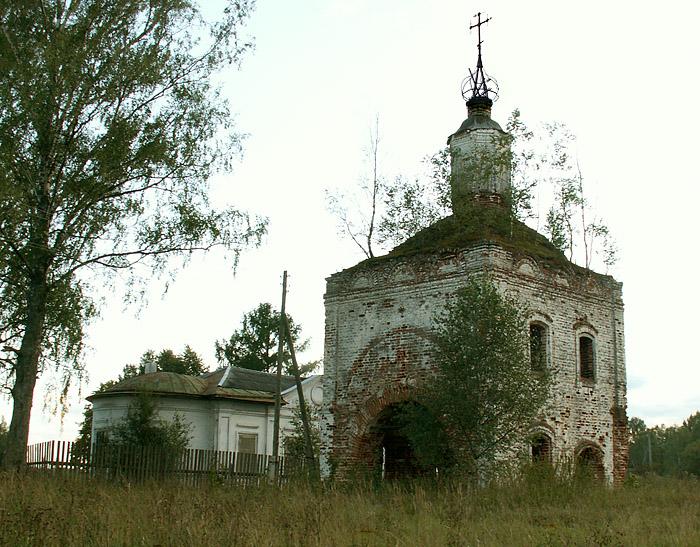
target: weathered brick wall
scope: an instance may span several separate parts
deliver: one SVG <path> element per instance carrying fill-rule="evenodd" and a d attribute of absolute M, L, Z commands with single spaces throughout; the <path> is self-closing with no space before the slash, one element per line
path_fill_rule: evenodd
<path fill-rule="evenodd" d="M 625 410 L 626 404 L 623 310 L 620 285 L 611 278 L 574 271 L 567 274 L 542 268 L 530 258 L 518 259 L 495 245 L 484 244 L 454 254 L 422 255 L 405 258 L 388 258 L 338 273 L 327 279 L 325 344 L 322 470 L 327 475 L 333 472 L 341 476 L 376 465 L 376 452 L 371 443 L 370 429 L 380 412 L 388 405 L 411 398 L 411 389 L 432 372 L 429 352 L 433 319 L 444 306 L 447 298 L 463 285 L 470 273 L 489 271 L 502 290 L 511 292 L 528 308 L 531 318 L 547 326 L 550 361 L 554 380 L 551 400 L 542 414 L 539 429 L 551 432 L 554 460 L 573 458 L 581 448 L 592 445 L 601 449 L 606 478 L 618 480 L 625 475 L 627 444 Z M 581 332 L 594 336 L 596 351 L 594 381 L 582 380 L 578 368 L 578 336 Z"/>

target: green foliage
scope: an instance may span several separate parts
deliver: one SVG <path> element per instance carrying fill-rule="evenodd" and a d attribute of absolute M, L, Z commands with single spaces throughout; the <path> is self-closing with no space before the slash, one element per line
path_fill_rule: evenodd
<path fill-rule="evenodd" d="M 292 423 L 293 431 L 284 438 L 284 456 L 296 462 L 303 462 L 306 456 L 304 431 L 300 408 L 296 407 L 293 414 Z M 318 412 L 307 403 L 307 410 L 309 417 L 309 422 L 311 433 L 311 438 L 314 455 L 317 462 L 319 457 L 321 441 L 319 421 L 320 420 Z"/>
<path fill-rule="evenodd" d="M 534 214 L 535 189 L 542 182 L 540 173 L 542 160 L 537 153 L 535 145 L 540 138 L 522 121 L 520 111 L 516 108 L 509 117 L 506 126 L 506 131 L 510 140 L 510 145 L 508 149 L 508 154 L 505 159 L 510 167 L 511 189 L 510 194 L 507 199 L 512 218 L 522 221 L 532 218 Z"/>
<path fill-rule="evenodd" d="M 392 182 L 384 181 L 381 190 L 382 206 L 378 213 L 378 224 L 376 234 L 377 243 L 384 246 L 395 247 L 425 228 L 450 215 L 452 209 L 451 196 L 451 160 L 449 147 L 445 147 L 435 154 L 424 158 L 423 163 L 427 168 L 426 173 L 417 178 L 410 180 L 402 176 L 396 176 Z M 532 145 L 535 135 L 520 118 L 520 112 L 516 109 L 508 119 L 507 133 L 496 137 L 492 146 L 475 150 L 473 156 L 465 159 L 467 164 L 466 168 L 473 180 L 488 181 L 505 171 L 510 171 L 511 187 L 509 195 L 505 197 L 513 219 L 522 221 L 531 217 L 533 213 L 533 190 L 539 182 L 538 176 L 541 160 L 536 154 Z"/>
<path fill-rule="evenodd" d="M 228 340 L 215 341 L 215 351 L 217 359 L 221 364 L 234 366 L 266 372 L 270 372 L 276 370 L 280 316 L 280 312 L 276 310 L 268 303 L 261 303 L 254 309 L 244 314 L 241 328 L 235 331 Z M 301 340 L 301 326 L 296 324 L 291 317 L 287 314 L 290 330 L 296 353 L 301 353 L 308 347 L 309 339 Z M 300 374 L 308 374 L 317 366 L 319 362 L 312 362 L 305 365 L 300 365 Z M 283 361 L 287 363 L 286 370 L 289 371 L 290 354 L 285 344 L 283 356 Z"/>
<path fill-rule="evenodd" d="M 410 435 L 419 455 L 422 450 L 417 433 L 424 429 L 430 429 L 437 420 L 449 439 L 449 449 L 453 451 L 455 464 L 460 471 L 473 475 L 493 461 L 498 454 L 509 449 L 519 440 L 524 439 L 528 429 L 547 399 L 550 375 L 546 372 L 533 371 L 530 363 L 525 318 L 518 303 L 506 295 L 502 295 L 487 277 L 473 277 L 447 304 L 445 311 L 437 317 L 434 344 L 435 375 L 431 376 L 420 392 L 418 400 L 430 413 L 423 413 L 423 421 L 416 412 L 412 417 L 415 431 Z"/>
<path fill-rule="evenodd" d="M 456 462 L 454 445 L 446 430 L 446 415 L 442 419 L 438 418 L 439 404 L 431 405 L 432 396 L 428 394 L 420 398 L 422 402 L 430 406 L 432 411 L 422 404 L 410 401 L 403 404 L 397 410 L 393 425 L 399 429 L 409 442 L 419 467 L 428 474 L 437 469 L 439 473 L 449 472 L 454 469 Z"/>
<path fill-rule="evenodd" d="M 210 371 L 203 360 L 189 345 L 185 345 L 183 352 L 178 355 L 171 348 L 166 348 L 157 353 L 153 350 L 148 350 L 144 352 L 140 358 L 138 365 L 126 364 L 116 381 L 109 381 L 100 385 L 97 391 L 103 391 L 118 382 L 145 373 L 146 365 L 150 363 L 155 363 L 157 372 L 170 372 L 181 374 L 196 376 L 204 374 Z"/>
<path fill-rule="evenodd" d="M 542 130 L 534 131 L 525 124 L 516 108 L 508 118 L 505 133 L 494 136 L 490 146 L 476 147 L 468 158 L 462 158 L 467 179 L 466 187 L 489 187 L 492 181 L 508 174 L 511 182 L 508 194 L 504 196 L 506 216 L 505 230 L 498 230 L 499 242 L 517 249 L 522 242 L 522 223 L 539 223 L 537 209 L 540 204 L 552 203 L 545 216 L 544 231 L 557 251 L 587 269 L 600 263 L 609 269 L 616 262 L 617 249 L 608 226 L 592 209 L 584 191 L 584 180 L 571 149 L 575 140 L 564 124 L 546 124 Z M 358 196 L 329 194 L 329 210 L 338 217 L 341 231 L 352 238 L 363 250 L 367 258 L 375 258 L 377 247 L 397 250 L 412 240 L 415 236 L 440 224 L 444 227 L 451 214 L 451 160 L 448 146 L 424 160 L 428 171 L 414 180 L 400 175 L 391 179 L 380 176 L 375 186 L 362 185 Z M 470 206 L 470 196 L 457 196 L 468 211 L 454 228 L 455 234 L 464 232 L 463 224 L 478 228 L 483 221 L 484 212 Z M 494 236 L 493 230 L 478 230 L 477 240 Z"/>
<path fill-rule="evenodd" d="M 84 406 L 83 415 L 83 419 L 79 427 L 78 435 L 76 438 L 71 455 L 73 459 L 77 459 L 86 458 L 91 453 L 92 439 L 92 435 L 93 413 L 92 404 L 88 404 Z"/>
<path fill-rule="evenodd" d="M 152 447 L 176 453 L 186 448 L 190 438 L 190 426 L 179 414 L 175 415 L 172 421 L 158 419 L 157 413 L 157 401 L 152 395 L 143 393 L 136 396 L 130 405 L 126 417 L 107 430 L 107 442 L 111 451 L 120 446 Z"/>
<path fill-rule="evenodd" d="M 111 470 L 114 476 L 121 476 L 128 479 L 144 461 L 157 461 L 158 473 L 166 473 L 175 468 L 190 439 L 190 424 L 185 421 L 181 415 L 176 413 L 171 421 L 158 418 L 156 398 L 147 393 L 139 393 L 132 401 L 124 418 L 107 429 L 100 431 L 92 450 L 92 458 Z"/>
<path fill-rule="evenodd" d="M 168 372 L 196 376 L 201 375 L 209 371 L 202 359 L 189 345 L 186 345 L 183 352 L 177 356 L 171 349 L 163 349 L 157 354 L 152 350 L 145 351 L 140 360 L 138 367 L 138 374 L 143 374 L 147 363 L 155 362 L 157 371 Z M 132 365 L 127 365 L 124 370 L 123 379 L 137 374 L 131 374 L 131 369 Z M 129 369 L 129 374 L 127 377 L 127 369 Z"/>
<path fill-rule="evenodd" d="M 631 417 L 628 421 L 628 430 L 632 439 L 633 440 L 646 431 L 646 425 L 644 421 L 640 418 L 636 417 Z"/>
<path fill-rule="evenodd" d="M 629 449 L 629 466 L 630 472 L 638 474 L 653 473 L 660 475 L 674 476 L 693 475 L 700 478 L 700 412 L 696 412 L 685 420 L 682 425 L 666 427 L 662 425 L 648 428 L 640 418 L 631 418 L 629 427 L 631 436 L 631 441 Z"/>
<path fill-rule="evenodd" d="M 126 417 L 110 429 L 100 433 L 99 439 L 100 449 L 110 453 L 122 446 L 149 447 L 173 453 L 185 448 L 189 440 L 190 426 L 183 421 L 180 415 L 176 414 L 172 422 L 158 420 L 156 415 L 157 405 L 153 397 L 148 394 L 140 394 L 130 406 Z M 92 448 L 92 434 L 93 412 L 92 405 L 85 405 L 83 417 L 72 453 L 72 457 L 76 459 L 84 458 L 90 455 Z M 117 382 L 110 382 L 101 385 L 99 391 L 106 389 Z"/>
<path fill-rule="evenodd" d="M 551 186 L 554 191 L 554 200 L 546 215 L 545 231 L 554 245 L 567 255 L 569 260 L 577 261 L 586 268 L 591 268 L 598 258 L 606 268 L 613 266 L 617 260 L 617 249 L 609 229 L 605 223 L 592 209 L 584 189 L 584 178 L 578 162 L 571 150 L 575 142 L 575 138 L 563 124 L 548 124 L 546 130 L 551 143 L 541 164 L 547 169 Z"/>
<path fill-rule="evenodd" d="M 450 193 L 450 159 L 449 148 L 445 147 L 432 156 L 424 158 L 423 162 L 428 168 L 427 176 L 410 180 L 402 176 L 396 177 L 392 183 L 386 183 L 382 193 L 383 208 L 380 215 L 377 231 L 377 242 L 385 246 L 394 247 L 424 228 L 449 215 L 451 210 Z"/>
<path fill-rule="evenodd" d="M 700 477 L 700 439 L 694 439 L 684 447 L 680 455 L 680 467 L 684 472 Z"/>
<path fill-rule="evenodd" d="M 259 244 L 266 222 L 232 207 L 216 210 L 208 200 L 208 179 L 214 172 L 229 168 L 241 145 L 232 125 L 229 106 L 212 82 L 212 75 L 240 59 L 250 46 L 240 33 L 253 4 L 247 0 L 230 0 L 214 22 L 208 22 L 194 3 L 180 0 L 42 1 L 0 3 L 0 225 L 0 361 L 5 385 L 11 385 L 15 408 L 10 428 L 13 465 L 19 465 L 26 446 L 28 419 L 36 376 L 50 367 L 58 368 L 66 390 L 71 377 L 80 372 L 85 323 L 94 317 L 101 290 L 122 271 L 139 297 L 139 283 L 173 269 L 175 257 L 186 261 L 192 252 L 219 247 L 226 249 L 234 262 L 246 246 Z"/>
<path fill-rule="evenodd" d="M 494 207 L 473 207 L 468 215 L 464 217 L 449 216 L 424 229 L 391 251 L 387 256 L 391 257 L 412 255 L 427 252 L 438 252 L 446 250 L 456 250 L 485 241 L 495 242 L 516 256 L 530 256 L 536 258 L 540 263 L 559 269 L 569 270 L 573 267 L 560 250 L 553 246 L 547 238 L 520 221 L 514 219 L 505 209 Z"/>

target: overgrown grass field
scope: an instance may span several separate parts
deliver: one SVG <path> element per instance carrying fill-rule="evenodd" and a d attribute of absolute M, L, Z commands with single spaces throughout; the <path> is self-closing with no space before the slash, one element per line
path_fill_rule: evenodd
<path fill-rule="evenodd" d="M 215 485 L 193 489 L 174 484 L 118 484 L 95 481 L 77 481 L 44 474 L 13 475 L 0 475 L 0 543 L 8 545 L 128 545 L 354 546 L 547 545 L 700 545 L 700 481 L 694 480 L 643 478 L 614 489 L 588 483 L 534 479 L 513 481 L 498 486 L 470 487 L 463 484 L 346 485 L 316 489 L 302 484 L 282 487 L 234 488 Z"/>

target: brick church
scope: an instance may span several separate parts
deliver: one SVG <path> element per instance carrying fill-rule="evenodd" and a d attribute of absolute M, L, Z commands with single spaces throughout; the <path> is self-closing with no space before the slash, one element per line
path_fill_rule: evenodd
<path fill-rule="evenodd" d="M 448 139 L 451 158 L 451 193 L 453 214 L 422 230 L 384 256 L 364 261 L 327 278 L 325 301 L 324 401 L 322 411 L 322 474 L 345 477 L 356 471 L 378 472 L 392 469 L 392 434 L 380 426 L 397 406 L 411 400 L 415 388 L 433 372 L 431 360 L 431 332 L 435 315 L 472 274 L 487 273 L 500 289 L 514 296 L 527 308 L 531 351 L 540 353 L 553 378 L 550 399 L 523 442 L 532 455 L 555 462 L 586 462 L 607 482 L 619 482 L 626 474 L 628 446 L 622 284 L 609 277 L 574 265 L 544 236 L 506 214 L 510 186 L 510 168 L 497 169 L 488 177 L 473 177 L 474 165 L 489 147 L 509 145 L 506 133 L 491 116 L 492 99 L 482 67 L 479 41 L 479 58 L 466 96 L 468 117 Z"/>

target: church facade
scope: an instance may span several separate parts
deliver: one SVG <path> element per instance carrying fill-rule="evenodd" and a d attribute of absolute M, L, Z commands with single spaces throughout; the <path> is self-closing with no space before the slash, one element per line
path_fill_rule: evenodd
<path fill-rule="evenodd" d="M 434 370 L 431 358 L 431 335 L 435 316 L 471 275 L 486 273 L 501 290 L 515 297 L 527 310 L 531 352 L 536 352 L 552 376 L 551 397 L 522 443 L 535 457 L 557 462 L 586 462 L 607 482 L 618 482 L 625 477 L 627 462 L 626 388 L 622 286 L 612 278 L 574 265 L 543 236 L 506 214 L 510 177 L 509 166 L 490 170 L 488 177 L 475 176 L 475 167 L 489 147 L 498 155 L 498 146 L 508 146 L 507 135 L 491 117 L 491 101 L 484 81 L 477 81 L 482 59 L 480 54 L 472 94 L 468 101 L 468 117 L 448 141 L 452 159 L 452 215 L 423 230 L 385 256 L 367 260 L 327 278 L 325 305 L 324 401 L 322 411 L 322 474 L 343 478 L 355 472 L 383 472 L 391 466 L 388 432 L 379 426 L 396 406 L 411 400 L 414 391 Z"/>

